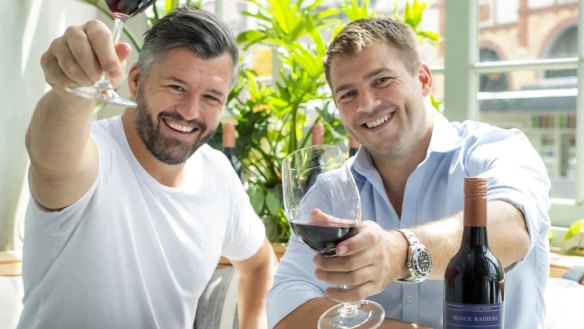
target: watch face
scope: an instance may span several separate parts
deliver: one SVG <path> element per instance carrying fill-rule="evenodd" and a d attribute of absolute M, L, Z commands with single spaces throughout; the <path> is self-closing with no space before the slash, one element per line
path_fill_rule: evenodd
<path fill-rule="evenodd" d="M 415 271 L 416 271 L 418 275 L 426 276 L 429 272 L 431 268 L 432 261 L 430 255 L 426 249 L 417 249 L 413 255 L 412 259 L 413 261 L 413 267 Z"/>

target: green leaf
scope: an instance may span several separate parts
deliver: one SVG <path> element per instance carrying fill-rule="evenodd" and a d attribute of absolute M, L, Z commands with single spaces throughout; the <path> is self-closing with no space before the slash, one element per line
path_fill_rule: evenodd
<path fill-rule="evenodd" d="M 282 197 L 279 191 L 280 187 L 281 188 L 278 184 L 275 188 L 268 189 L 267 193 L 266 194 L 266 201 L 265 203 L 268 210 L 270 214 L 275 215 L 277 215 L 279 210 L 283 208 L 283 206 L 281 200 Z"/>
<path fill-rule="evenodd" d="M 570 239 L 580 234 L 584 234 L 584 218 L 582 219 L 576 220 L 575 222 L 570 225 L 568 230 L 564 236 L 562 242 L 562 244 L 564 244 Z"/>
<path fill-rule="evenodd" d="M 438 33 L 431 31 L 416 31 L 417 35 L 424 38 L 436 43 L 440 41 L 441 39 L 440 35 Z"/>
<path fill-rule="evenodd" d="M 178 4 L 178 0 L 165 0 L 164 4 L 164 8 L 165 14 L 167 14 L 171 12 L 173 10 L 178 7 L 179 3 Z"/>
<path fill-rule="evenodd" d="M 362 0 L 364 1 L 356 0 L 351 0 L 349 4 L 349 0 L 343 0 L 343 12 L 346 14 L 350 21 L 354 21 L 360 19 L 372 17 L 376 14 L 369 9 L 369 0 Z"/>
<path fill-rule="evenodd" d="M 255 212 L 258 213 L 263 209 L 265 200 L 264 193 L 260 186 L 254 184 L 250 184 L 247 190 L 247 193 L 250 199 L 250 201 Z"/>

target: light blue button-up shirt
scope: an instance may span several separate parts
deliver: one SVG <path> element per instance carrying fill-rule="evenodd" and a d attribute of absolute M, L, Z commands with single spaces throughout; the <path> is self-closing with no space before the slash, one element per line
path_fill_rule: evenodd
<path fill-rule="evenodd" d="M 530 237 L 529 251 L 526 257 L 506 271 L 505 294 L 505 328 L 516 329 L 532 329 L 543 328 L 545 313 L 544 291 L 548 274 L 548 243 L 547 234 L 550 224 L 548 215 L 549 205 L 548 195 L 550 184 L 543 162 L 524 134 L 517 130 L 506 130 L 471 121 L 450 123 L 440 115 L 436 115 L 430 144 L 425 159 L 408 178 L 403 201 L 401 219 L 397 214 L 386 195 L 381 178 L 372 163 L 369 155 L 362 147 L 353 160 L 351 168 L 359 189 L 362 203 L 362 218 L 376 222 L 386 230 L 411 227 L 448 217 L 461 211 L 463 207 L 463 188 L 464 178 L 478 176 L 488 178 L 488 199 L 498 199 L 510 202 L 523 212 Z M 274 284 L 268 295 L 268 319 L 271 328 L 289 313 L 310 299 L 324 297 L 323 291 L 329 284 L 318 280 L 314 274 L 315 269 L 312 259 L 314 252 L 304 245 L 293 235 L 276 273 Z M 369 298 L 379 303 L 384 307 L 387 317 L 420 324 L 442 329 L 443 300 L 443 281 L 429 280 L 419 284 L 393 283 L 382 292 Z"/>

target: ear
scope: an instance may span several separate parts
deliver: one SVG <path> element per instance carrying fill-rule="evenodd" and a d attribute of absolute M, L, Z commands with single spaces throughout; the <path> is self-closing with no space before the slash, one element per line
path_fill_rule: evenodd
<path fill-rule="evenodd" d="M 138 68 L 137 64 L 133 64 L 129 71 L 128 76 L 128 87 L 132 97 L 135 100 L 137 96 L 137 92 L 141 76 L 140 71 Z"/>
<path fill-rule="evenodd" d="M 423 63 L 419 65 L 418 70 L 418 79 L 420 83 L 423 96 L 425 97 L 429 95 L 432 89 L 432 77 L 431 72 L 427 65 Z"/>

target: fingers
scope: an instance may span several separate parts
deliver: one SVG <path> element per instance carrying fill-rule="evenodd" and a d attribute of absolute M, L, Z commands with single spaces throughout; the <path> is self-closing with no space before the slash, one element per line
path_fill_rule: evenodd
<path fill-rule="evenodd" d="M 313 261 L 316 267 L 315 276 L 320 280 L 332 284 L 339 285 L 344 284 L 352 287 L 347 290 L 333 288 L 327 289 L 326 294 L 329 298 L 339 301 L 353 301 L 362 299 L 379 292 L 386 288 L 398 275 L 402 269 L 401 260 L 393 256 L 390 251 L 391 247 L 387 240 L 394 238 L 373 222 L 365 221 L 361 225 L 357 234 L 337 245 L 337 257 L 328 257 L 318 254 L 314 256 Z M 344 249 L 344 253 L 339 251 Z"/>
<path fill-rule="evenodd" d="M 97 20 L 93 20 L 82 26 L 70 26 L 61 37 L 55 39 L 41 58 L 41 65 L 45 73 L 45 80 L 54 88 L 63 88 L 69 86 L 84 86 L 92 84 L 99 79 L 104 72 L 114 78 L 119 78 L 123 77 L 124 64 L 132 49 L 126 44 L 113 45 L 111 33 L 105 24 Z"/>
<path fill-rule="evenodd" d="M 361 285 L 344 288 L 338 287 L 330 287 L 325 290 L 326 297 L 337 302 L 357 302 L 377 293 L 382 290 L 376 290 L 375 286 L 373 282 L 367 282 Z"/>
<path fill-rule="evenodd" d="M 345 219 L 343 219 L 329 215 L 325 213 L 321 210 L 317 208 L 315 208 L 310 211 L 311 219 L 312 222 L 321 223 L 325 223 L 323 222 L 329 223 L 332 225 L 350 226 L 354 226 L 356 224 L 355 220 Z"/>
<path fill-rule="evenodd" d="M 84 26 L 85 35 L 87 35 L 88 41 L 91 46 L 99 64 L 98 66 L 99 76 L 103 71 L 111 77 L 117 77 L 122 74 L 121 71 L 121 64 L 116 52 L 112 39 L 111 31 L 100 21 L 93 20 L 88 23 Z"/>
<path fill-rule="evenodd" d="M 379 241 L 380 235 L 384 234 L 383 230 L 379 226 L 373 222 L 369 221 L 365 221 L 361 223 L 358 229 L 358 234 L 355 235 L 337 244 L 336 249 L 336 254 L 340 256 L 344 256 L 353 255 L 370 248 L 376 246 L 378 241 Z"/>

